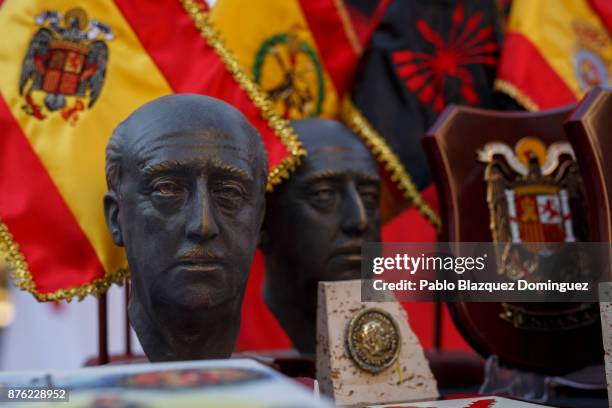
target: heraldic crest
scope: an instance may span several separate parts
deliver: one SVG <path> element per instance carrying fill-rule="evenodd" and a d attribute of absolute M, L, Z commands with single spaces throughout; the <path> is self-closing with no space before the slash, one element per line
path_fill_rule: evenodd
<path fill-rule="evenodd" d="M 547 147 L 537 138 L 526 137 L 518 141 L 514 149 L 501 142 L 488 143 L 478 152 L 478 160 L 487 164 L 485 179 L 487 183 L 487 199 L 490 212 L 490 226 L 494 242 L 505 243 L 497 256 L 498 272 L 511 280 L 545 281 L 550 278 L 559 281 L 574 281 L 589 274 L 587 264 L 588 257 L 580 256 L 576 245 L 567 244 L 587 240 L 587 229 L 585 200 L 582 181 L 572 148 L 568 142 L 556 142 Z M 541 270 L 554 271 L 556 276 L 542 276 Z"/>
<path fill-rule="evenodd" d="M 78 119 L 78 112 L 93 106 L 99 97 L 103 86 L 108 59 L 108 48 L 104 40 L 110 40 L 114 38 L 110 27 L 96 19 L 90 19 L 82 8 L 72 8 L 63 15 L 56 11 L 44 11 L 36 17 L 35 21 L 41 27 L 33 37 L 23 63 L 19 86 L 20 94 L 24 96 L 25 103 L 22 107 L 25 112 L 39 120 L 43 120 L 51 113 L 60 111 L 62 118 L 74 125 Z"/>
<path fill-rule="evenodd" d="M 279 33 L 268 38 L 263 42 L 256 53 L 252 72 L 255 80 L 274 102 L 279 114 L 288 119 L 299 119 L 309 117 L 315 117 L 320 115 L 325 97 L 325 85 L 322 65 L 313 46 L 300 34 L 304 29 L 296 24 L 289 32 Z"/>

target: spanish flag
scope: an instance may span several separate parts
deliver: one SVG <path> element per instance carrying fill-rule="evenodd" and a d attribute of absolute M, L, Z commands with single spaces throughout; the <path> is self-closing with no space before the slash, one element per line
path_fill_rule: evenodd
<path fill-rule="evenodd" d="M 112 244 L 103 217 L 102 199 L 106 189 L 104 170 L 105 147 L 113 128 L 133 110 L 154 98 L 175 92 L 205 94 L 225 100 L 240 109 L 259 130 L 267 148 L 271 166 L 268 188 L 280 182 L 298 165 L 303 149 L 287 121 L 275 114 L 272 104 L 254 81 L 241 70 L 232 53 L 222 42 L 210 21 L 205 3 L 195 0 L 168 0 L 161 2 L 136 2 L 128 0 L 61 0 L 7 0 L 0 7 L 0 31 L 4 40 L 0 43 L 0 244 L 16 274 L 18 286 L 32 293 L 39 301 L 54 301 L 104 292 L 111 283 L 122 283 L 128 274 L 124 252 Z"/>
<path fill-rule="evenodd" d="M 555 107 L 578 101 L 592 86 L 609 84 L 612 73 L 612 7 L 609 0 L 566 0 L 548 1 L 514 0 L 512 4 L 501 59 L 495 84 L 495 88 L 513 98 L 526 109 L 533 111 Z"/>

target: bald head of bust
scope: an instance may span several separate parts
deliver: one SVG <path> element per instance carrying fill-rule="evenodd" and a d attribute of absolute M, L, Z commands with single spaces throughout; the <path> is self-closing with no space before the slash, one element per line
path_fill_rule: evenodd
<path fill-rule="evenodd" d="M 266 278 L 264 288 L 264 299 L 298 349 L 303 352 L 314 352 L 315 344 L 316 309 L 318 282 L 361 278 L 361 247 L 364 242 L 380 240 L 380 217 L 379 213 L 380 179 L 377 164 L 371 153 L 355 134 L 339 122 L 320 119 L 307 119 L 292 123 L 307 152 L 302 164 L 290 178 L 269 195 L 261 245 L 266 261 Z"/>
<path fill-rule="evenodd" d="M 109 190 L 104 199 L 106 220 L 114 242 L 125 247 L 132 278 L 129 312 L 130 320 L 149 359 L 159 361 L 230 357 L 240 324 L 240 308 L 265 209 L 265 190 L 267 174 L 267 157 L 258 132 L 239 111 L 222 101 L 201 95 L 176 94 L 159 98 L 139 108 L 115 129 L 107 147 L 106 177 Z"/>

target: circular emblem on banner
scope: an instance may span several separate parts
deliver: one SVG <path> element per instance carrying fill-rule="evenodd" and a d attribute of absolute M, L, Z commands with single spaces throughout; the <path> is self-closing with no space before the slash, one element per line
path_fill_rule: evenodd
<path fill-rule="evenodd" d="M 581 89 L 586 92 L 593 87 L 599 85 L 608 85 L 608 74 L 606 65 L 597 54 L 586 50 L 581 50 L 576 54 L 574 64 L 575 73 Z"/>
<path fill-rule="evenodd" d="M 325 93 L 323 69 L 315 50 L 308 42 L 302 39 L 296 33 L 280 33 L 265 40 L 257 51 L 252 71 L 255 80 L 274 102 L 279 114 L 288 119 L 298 119 L 318 116 L 322 110 Z"/>
<path fill-rule="evenodd" d="M 401 342 L 401 337 L 399 329 L 394 319 L 389 313 L 380 309 L 370 308 L 362 311 L 353 316 L 349 323 L 347 335 L 347 343 L 350 356 L 352 360 L 359 368 L 372 374 L 376 374 L 384 370 L 393 364 L 397 359 L 399 355 Z"/>

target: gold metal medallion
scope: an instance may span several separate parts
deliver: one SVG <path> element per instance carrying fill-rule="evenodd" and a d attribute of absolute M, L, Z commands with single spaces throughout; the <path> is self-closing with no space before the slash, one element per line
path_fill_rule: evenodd
<path fill-rule="evenodd" d="M 399 355 L 401 342 L 401 337 L 399 329 L 393 317 L 387 312 L 380 309 L 372 308 L 368 308 L 354 315 L 348 326 L 347 337 L 347 343 L 350 357 L 355 364 L 361 369 L 370 373 L 375 374 L 382 372 L 394 363 L 397 359 Z"/>

